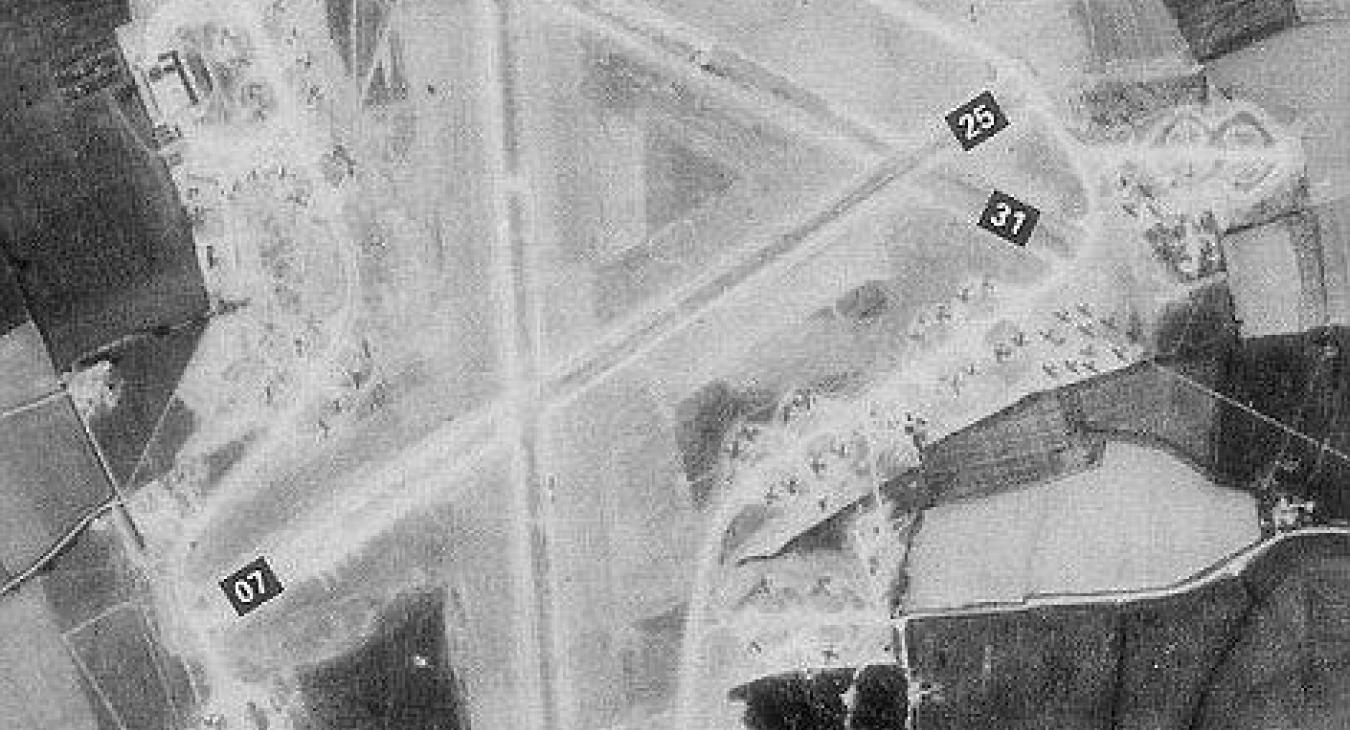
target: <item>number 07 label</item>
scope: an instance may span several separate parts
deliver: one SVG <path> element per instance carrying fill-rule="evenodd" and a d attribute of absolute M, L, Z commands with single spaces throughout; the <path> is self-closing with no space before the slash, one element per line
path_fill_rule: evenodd
<path fill-rule="evenodd" d="M 947 114 L 945 120 L 962 148 L 967 152 L 1009 126 L 1009 121 L 994 98 L 991 92 L 986 90 L 969 101 Z"/>
<path fill-rule="evenodd" d="M 1038 221 L 1040 213 L 1038 209 L 998 190 L 993 190 L 978 221 L 979 227 L 994 234 L 1015 245 L 1023 246 L 1027 244 Z"/>
<path fill-rule="evenodd" d="M 232 606 L 239 616 L 243 616 L 280 594 L 283 589 L 277 577 L 263 556 L 256 559 L 218 583 Z"/>

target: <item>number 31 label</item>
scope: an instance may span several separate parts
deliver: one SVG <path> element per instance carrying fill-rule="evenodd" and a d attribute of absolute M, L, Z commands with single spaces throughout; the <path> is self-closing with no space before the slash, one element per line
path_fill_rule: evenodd
<path fill-rule="evenodd" d="M 965 151 L 969 151 L 1007 127 L 1009 122 L 994 98 L 991 92 L 986 90 L 945 116 L 946 121 L 957 140 Z"/>
<path fill-rule="evenodd" d="M 1000 191 L 994 190 L 989 198 L 978 222 L 979 227 L 994 234 L 1015 245 L 1026 246 L 1039 218 L 1040 211 L 1036 208 Z"/>
<path fill-rule="evenodd" d="M 218 583 L 239 616 L 243 616 L 280 594 L 283 589 L 277 577 L 263 556 L 258 558 Z"/>

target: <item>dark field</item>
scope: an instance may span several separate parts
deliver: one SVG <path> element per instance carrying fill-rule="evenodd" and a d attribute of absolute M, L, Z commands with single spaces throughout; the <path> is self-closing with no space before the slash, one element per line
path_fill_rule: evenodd
<path fill-rule="evenodd" d="M 1335 452 L 1350 452 L 1350 381 L 1347 377 L 1347 357 L 1350 353 L 1350 330 L 1338 328 L 1321 333 L 1268 338 L 1247 342 L 1227 360 L 1221 389 L 1231 397 L 1305 436 L 1300 438 L 1238 406 L 1224 405 L 1219 412 L 1218 462 L 1223 472 L 1234 480 L 1245 482 L 1265 481 L 1274 487 L 1317 500 L 1326 518 L 1350 519 L 1350 499 L 1345 486 L 1350 478 L 1350 462 Z"/>
<path fill-rule="evenodd" d="M 1172 374 L 1176 372 L 1201 383 L 1214 384 L 1218 368 L 1214 362 L 1197 359 L 1192 361 L 1164 361 L 1158 366 L 1145 363 L 1082 383 L 1067 390 L 1065 396 L 1075 403 L 1085 428 L 1095 432 L 1124 435 L 1162 446 L 1185 457 L 1190 463 L 1214 470 L 1213 446 L 1217 403 L 1211 396 Z"/>
<path fill-rule="evenodd" d="M 990 495 L 1023 487 L 1085 469 L 1096 462 L 1100 449 L 1085 433 L 1057 393 L 1045 393 L 1027 397 L 1010 407 L 946 437 L 922 450 L 922 469 L 926 487 L 932 491 L 940 503 Z"/>
<path fill-rule="evenodd" d="M 776 730 L 780 728 L 797 728 L 817 730 L 900 730 L 904 728 L 907 710 L 907 685 L 902 671 L 898 666 L 872 665 L 859 670 L 839 669 L 778 675 L 757 680 L 733 689 L 730 697 L 745 703 L 744 725 L 753 730 Z M 850 714 L 841 695 L 851 688 L 856 696 Z"/>
<path fill-rule="evenodd" d="M 8 264 L 4 261 L 0 261 L 0 335 L 7 333 L 29 320 L 28 312 L 24 298 L 12 271 Z"/>
<path fill-rule="evenodd" d="M 338 659 L 302 672 L 301 682 L 309 715 L 299 726 L 307 730 L 381 730 L 394 727 L 410 730 L 467 730 L 461 686 L 454 673 L 445 642 L 443 593 L 415 593 L 396 600 L 377 620 L 374 636 L 361 646 Z"/>
<path fill-rule="evenodd" d="M 124 728 L 177 728 L 193 706 L 178 704 L 193 702 L 185 674 L 180 664 L 169 660 L 152 638 L 153 628 L 138 603 L 126 603 L 69 633 L 65 637 L 71 650 L 86 669 L 89 676 L 107 698 L 109 709 L 122 721 Z"/>
<path fill-rule="evenodd" d="M 1296 3 L 1292 0 L 1164 0 L 1176 18 L 1182 34 L 1197 59 L 1204 61 L 1237 50 L 1292 26 L 1298 22 Z"/>
<path fill-rule="evenodd" d="M 58 91 L 55 77 L 69 62 L 70 49 L 108 50 L 113 24 L 126 18 L 122 3 L 53 3 L 19 10 L 24 27 L 0 53 L 0 159 L 0 249 L 15 274 L 32 316 L 44 333 L 58 370 L 125 335 L 159 326 L 174 325 L 206 312 L 207 304 L 187 221 L 162 161 L 141 142 L 150 137 L 150 127 L 128 78 L 123 78 L 105 94 L 69 99 Z"/>
<path fill-rule="evenodd" d="M 90 419 L 90 429 L 104 456 L 110 472 L 119 485 L 129 485 L 143 453 L 154 437 L 180 443 L 186 434 L 173 433 L 167 429 L 157 430 L 183 372 L 194 353 L 205 322 L 198 322 L 163 335 L 139 338 L 123 342 L 99 358 L 112 363 L 114 377 L 120 388 L 119 399 L 113 408 Z M 178 421 L 165 419 L 165 425 L 172 428 Z"/>

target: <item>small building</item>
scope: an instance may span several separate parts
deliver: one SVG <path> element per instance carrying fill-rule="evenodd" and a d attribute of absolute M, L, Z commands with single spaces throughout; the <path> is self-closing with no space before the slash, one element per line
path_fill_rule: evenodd
<path fill-rule="evenodd" d="M 117 42 L 135 81 L 139 94 L 152 125 L 150 144 L 173 165 L 182 159 L 178 143 L 183 137 L 182 126 L 192 111 L 201 107 L 213 89 L 214 82 L 201 56 L 197 52 L 170 48 L 147 48 L 144 37 L 145 29 L 142 24 L 130 23 L 116 28 Z"/>

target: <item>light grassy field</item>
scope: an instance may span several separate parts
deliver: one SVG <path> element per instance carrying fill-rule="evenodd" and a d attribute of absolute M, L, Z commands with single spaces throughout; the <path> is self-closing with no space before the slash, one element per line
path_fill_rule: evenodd
<path fill-rule="evenodd" d="M 0 411 L 28 402 L 55 389 L 57 383 L 56 374 L 36 326 L 30 321 L 0 335 L 0 371 L 6 374 L 0 382 Z"/>
<path fill-rule="evenodd" d="M 1183 462 L 1163 452 L 1122 442 L 1109 444 L 1100 467 L 1031 489 L 937 507 L 926 512 L 923 524 L 910 550 L 911 582 L 905 605 L 914 610 L 938 609 L 982 602 L 1018 601 L 1030 595 L 1130 590 L 1166 586 L 1200 571 L 1260 538 L 1255 502 L 1250 495 L 1217 487 Z"/>

